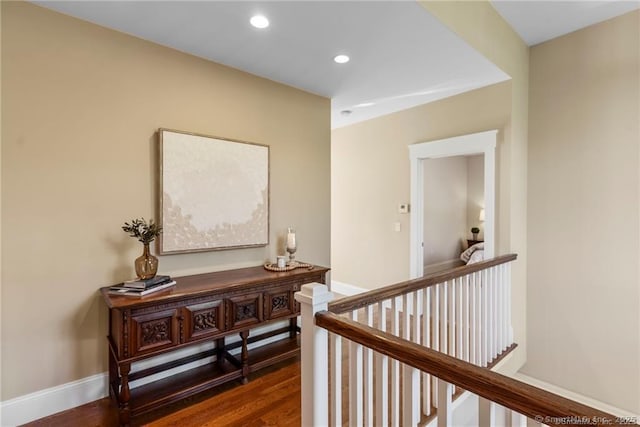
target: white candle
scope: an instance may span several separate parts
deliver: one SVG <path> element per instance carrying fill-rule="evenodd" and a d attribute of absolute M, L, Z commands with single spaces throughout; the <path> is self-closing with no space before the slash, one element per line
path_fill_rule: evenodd
<path fill-rule="evenodd" d="M 287 248 L 292 248 L 290 249 L 296 248 L 296 245 L 295 234 L 293 231 L 289 231 L 287 235 Z"/>

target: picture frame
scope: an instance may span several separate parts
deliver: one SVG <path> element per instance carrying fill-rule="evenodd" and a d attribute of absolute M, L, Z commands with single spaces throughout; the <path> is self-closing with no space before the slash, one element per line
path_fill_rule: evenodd
<path fill-rule="evenodd" d="M 158 240 L 158 252 L 162 255 L 266 246 L 269 242 L 269 170 L 270 146 L 182 131 L 160 128 L 158 132 L 159 146 L 159 218 L 163 231 Z"/>

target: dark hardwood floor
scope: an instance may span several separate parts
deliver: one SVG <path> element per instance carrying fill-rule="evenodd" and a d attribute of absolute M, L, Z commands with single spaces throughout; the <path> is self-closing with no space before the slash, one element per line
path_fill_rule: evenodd
<path fill-rule="evenodd" d="M 251 374 L 249 384 L 243 385 L 238 381 L 228 383 L 153 412 L 132 418 L 132 426 L 150 426 L 154 427 L 171 426 L 189 427 L 210 426 L 300 426 L 301 420 L 300 404 L 301 390 L 300 362 L 299 357 L 260 370 Z M 35 427 L 118 426 L 117 407 L 109 397 L 28 423 L 26 426 Z"/>
<path fill-rule="evenodd" d="M 300 362 L 299 357 L 263 369 L 251 374 L 249 384 L 241 385 L 239 381 L 227 383 L 156 411 L 133 418 L 132 426 L 174 426 L 178 427 L 215 426 L 301 426 L 301 387 Z M 32 422 L 26 426 L 64 427 L 87 426 L 117 426 L 117 408 L 108 397 L 79 407 Z M 348 343 L 343 339 L 342 348 L 342 403 L 343 425 L 348 425 Z M 490 363 L 490 367 L 497 363 L 515 348 L 515 343 Z M 423 416 L 420 425 L 424 425 L 434 417 L 437 409 L 432 408 L 432 415 L 428 417 Z M 457 389 L 455 399 L 461 394 L 461 390 Z M 377 314 L 374 318 L 374 324 L 378 322 Z M 365 321 L 360 311 L 360 321 Z M 386 316 L 389 323 L 390 316 Z"/>
<path fill-rule="evenodd" d="M 177 426 L 184 427 L 207 426 L 300 426 L 301 421 L 300 406 L 301 389 L 300 376 L 300 360 L 296 359 L 280 363 L 251 374 L 249 384 L 241 385 L 239 381 L 228 383 L 214 389 L 156 411 L 136 417 L 132 421 L 133 426 Z M 26 424 L 28 426 L 64 427 L 117 426 L 117 408 L 108 397 L 100 400 Z"/>

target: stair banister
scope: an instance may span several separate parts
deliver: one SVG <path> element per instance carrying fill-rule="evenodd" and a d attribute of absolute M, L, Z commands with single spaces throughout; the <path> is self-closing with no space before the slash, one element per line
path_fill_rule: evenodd
<path fill-rule="evenodd" d="M 474 273 L 482 271 L 492 267 L 508 263 L 517 259 L 517 254 L 509 254 L 472 264 L 458 267 L 399 283 L 341 299 L 329 303 L 329 311 L 339 314 L 344 313 L 362 308 L 377 302 L 389 299 L 436 285 Z"/>
<path fill-rule="evenodd" d="M 295 299 L 300 303 L 301 321 L 301 355 L 302 361 L 301 372 L 302 400 L 301 404 L 302 412 L 302 426 L 328 426 L 328 397 L 329 393 L 328 380 L 328 334 L 327 329 L 315 326 L 315 314 L 327 308 L 328 302 L 332 299 L 333 295 L 326 286 L 318 283 L 303 285 L 301 290 L 295 294 Z"/>
<path fill-rule="evenodd" d="M 454 385 L 533 419 L 544 420 L 547 425 L 564 425 L 566 419 L 594 420 L 591 422 L 584 422 L 585 425 L 615 425 L 616 416 L 607 413 L 535 387 L 485 368 L 480 367 L 398 337 L 328 311 L 320 311 L 315 314 L 316 325 L 389 357 L 397 360 L 404 364 L 431 374 L 439 379 L 438 383 L 446 383 Z M 439 404 L 438 417 L 441 410 Z M 445 392 L 440 392 L 443 397 Z"/>
<path fill-rule="evenodd" d="M 306 426 L 342 426 L 346 415 L 350 425 L 424 425 L 436 420 L 439 427 L 451 426 L 460 405 L 472 394 L 479 397 L 475 413 L 478 426 L 489 427 L 497 424 L 524 427 L 528 421 L 538 425 L 565 425 L 577 420 L 586 425 L 616 425 L 616 417 L 489 370 L 516 347 L 511 327 L 511 284 L 510 263 L 518 257 L 511 254 L 429 275 L 329 303 L 331 295 L 326 286 L 318 284 L 305 285 L 295 296 L 301 305 L 302 323 L 302 423 Z M 343 365 L 348 372 L 348 385 L 342 382 Z M 342 364 L 342 340 L 349 358 Z M 341 413 L 342 404 L 347 402 L 348 414 Z"/>

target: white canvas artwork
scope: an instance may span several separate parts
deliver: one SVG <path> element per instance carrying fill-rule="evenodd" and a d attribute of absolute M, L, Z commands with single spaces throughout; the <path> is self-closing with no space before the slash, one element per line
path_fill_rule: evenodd
<path fill-rule="evenodd" d="M 161 148 L 160 199 L 161 224 L 164 229 L 160 239 L 160 253 L 164 254 L 227 249 L 240 247 L 263 246 L 268 244 L 269 206 L 269 146 L 235 141 L 169 130 L 159 129 L 159 135 Z"/>

